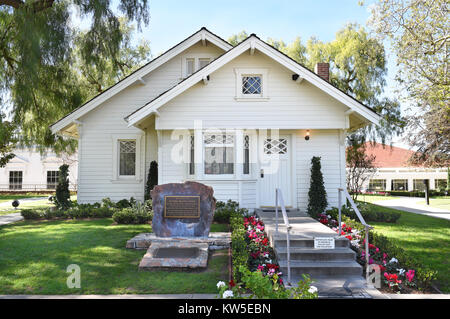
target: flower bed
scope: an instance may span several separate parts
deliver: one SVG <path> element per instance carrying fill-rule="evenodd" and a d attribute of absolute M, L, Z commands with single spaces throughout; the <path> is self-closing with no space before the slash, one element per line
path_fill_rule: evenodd
<path fill-rule="evenodd" d="M 381 276 L 382 290 L 386 290 L 390 292 L 405 293 L 410 293 L 418 290 L 425 291 L 429 291 L 431 281 L 435 279 L 437 272 L 426 267 L 418 263 L 405 253 L 403 249 L 384 236 L 372 230 L 369 233 L 369 265 L 377 265 Z M 351 248 L 357 253 L 357 260 L 366 270 L 365 241 L 365 237 L 364 226 L 359 222 L 342 214 L 341 235 L 349 239 L 351 244 Z M 319 216 L 318 221 L 331 228 L 339 234 L 339 227 L 336 213 L 338 208 L 332 208 Z"/>
<path fill-rule="evenodd" d="M 217 286 L 220 298 L 242 298 L 245 293 L 251 298 L 281 298 L 310 299 L 317 298 L 317 289 L 311 285 L 312 282 L 310 278 L 306 276 L 298 283 L 298 287 L 291 289 L 286 289 L 283 284 L 282 275 L 273 250 L 270 246 L 264 224 L 261 219 L 256 216 L 244 216 L 241 211 L 237 211 L 231 215 L 230 221 L 232 230 L 232 248 L 233 280 L 226 285 L 224 282 L 219 282 Z"/>

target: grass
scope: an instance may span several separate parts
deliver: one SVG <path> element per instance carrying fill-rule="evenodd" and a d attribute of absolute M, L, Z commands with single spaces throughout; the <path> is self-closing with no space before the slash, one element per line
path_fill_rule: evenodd
<path fill-rule="evenodd" d="M 392 196 L 376 195 L 364 195 L 360 194 L 362 195 L 358 195 L 357 200 L 360 201 L 369 203 L 373 203 L 377 201 L 386 200 L 391 200 L 399 198 L 397 197 Z"/>
<path fill-rule="evenodd" d="M 125 249 L 125 242 L 140 233 L 152 231 L 150 225 L 112 225 L 112 219 L 100 219 L 98 220 L 72 220 L 33 222 L 29 221 L 16 223 L 0 227 L 0 294 L 129 294 L 200 293 L 217 293 L 216 284 L 219 280 L 228 280 L 228 260 L 227 251 L 220 251 L 210 257 L 207 270 L 199 272 L 138 271 L 138 265 L 145 252 L 144 250 L 133 250 Z M 78 264 L 81 269 L 81 289 L 69 289 L 65 283 L 69 275 L 66 270 L 70 264 Z M 227 231 L 227 225 L 212 224 L 211 231 Z"/>
<path fill-rule="evenodd" d="M 392 239 L 410 255 L 423 264 L 438 271 L 438 287 L 445 293 L 450 293 L 450 221 L 417 214 L 410 213 L 385 207 L 374 205 L 378 209 L 399 211 L 402 215 L 396 224 L 371 222 L 370 224 L 375 227 L 375 231 L 379 232 Z"/>
<path fill-rule="evenodd" d="M 430 198 L 430 206 L 433 207 L 443 209 L 449 211 L 450 211 L 450 196 L 444 196 L 442 197 L 434 198 Z M 420 201 L 416 203 L 418 204 L 423 205 L 426 205 L 425 199 Z"/>
<path fill-rule="evenodd" d="M 5 206 L 1 206 L 0 209 L 0 216 L 3 215 L 14 213 L 20 213 L 22 209 L 43 209 L 54 206 L 54 204 L 53 203 L 48 201 L 48 197 L 46 197 L 41 200 L 32 201 L 26 202 L 27 201 L 22 201 L 17 209 L 14 209 L 11 205 Z M 71 198 L 72 201 L 77 199 L 77 195 L 72 195 Z M 6 201 L 11 201 L 14 199 L 10 199 Z M 19 197 L 19 199 L 22 198 L 26 198 L 24 197 Z M 37 197 L 35 196 L 30 196 L 33 197 Z M 12 196 L 16 196 L 18 195 L 14 195 Z"/>

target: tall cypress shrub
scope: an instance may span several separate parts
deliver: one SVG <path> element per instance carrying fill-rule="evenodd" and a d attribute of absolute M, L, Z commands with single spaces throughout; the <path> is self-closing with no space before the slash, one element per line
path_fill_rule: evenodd
<path fill-rule="evenodd" d="M 307 208 L 307 213 L 313 217 L 317 217 L 324 212 L 328 204 L 327 200 L 327 196 L 324 185 L 322 172 L 321 171 L 321 166 L 320 157 L 312 157 L 311 164 L 312 164 L 311 169 L 310 190 L 309 188 L 308 196 L 309 200 Z"/>
<path fill-rule="evenodd" d="M 59 167 L 59 171 L 58 182 L 56 189 L 56 193 L 55 197 L 56 197 L 55 203 L 58 208 L 61 209 L 65 209 L 69 208 L 71 204 L 70 200 L 69 181 L 68 174 L 69 170 L 69 166 L 66 164 L 64 164 Z"/>
<path fill-rule="evenodd" d="M 144 198 L 145 196 L 145 200 L 147 200 L 151 198 L 150 190 L 151 191 L 154 187 L 154 186 L 158 184 L 158 165 L 156 161 L 152 161 L 150 165 L 147 180 Z"/>

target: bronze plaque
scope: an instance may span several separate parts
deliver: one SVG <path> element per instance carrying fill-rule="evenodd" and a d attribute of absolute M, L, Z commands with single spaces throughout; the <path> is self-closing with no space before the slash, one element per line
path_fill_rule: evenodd
<path fill-rule="evenodd" d="M 164 218 L 200 218 L 200 196 L 164 196 Z"/>

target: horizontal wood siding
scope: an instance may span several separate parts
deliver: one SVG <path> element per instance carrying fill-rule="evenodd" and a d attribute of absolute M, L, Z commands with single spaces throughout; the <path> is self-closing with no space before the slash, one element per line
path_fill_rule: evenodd
<path fill-rule="evenodd" d="M 186 54 L 194 54 L 199 52 L 211 54 L 216 57 L 222 54 L 222 50 L 210 44 L 202 46 L 200 42 L 193 46 L 164 64 L 143 78 L 145 85 L 137 83 L 114 96 L 92 111 L 85 115 L 80 119 L 83 123 L 81 130 L 81 157 L 79 167 L 80 172 L 78 198 L 79 203 L 89 203 L 98 202 L 105 197 L 109 197 L 115 201 L 132 196 L 142 201 L 144 197 L 144 186 L 150 162 L 157 159 L 157 140 L 156 133 L 149 123 L 149 128 L 142 127 L 146 132 L 133 127 L 129 128 L 124 118 L 129 114 L 145 104 L 163 92 L 175 85 L 182 79 L 181 70 L 182 57 Z M 113 136 L 140 133 L 144 135 L 141 141 L 141 165 L 139 181 L 112 181 L 113 177 L 113 153 Z M 179 176 L 174 172 L 167 171 L 166 180 L 178 180 Z"/>
<path fill-rule="evenodd" d="M 296 172 L 297 194 L 297 200 L 298 208 L 302 210 L 306 210 L 308 203 L 308 194 L 310 183 L 311 157 L 316 156 L 321 156 L 321 165 L 328 202 L 330 207 L 338 205 L 338 189 L 341 185 L 341 179 L 345 173 L 345 163 L 342 163 L 340 151 L 339 130 L 312 130 L 309 141 L 304 140 L 305 131 L 301 130 L 296 133 Z"/>
<path fill-rule="evenodd" d="M 256 52 L 254 56 L 245 53 L 210 75 L 210 82 L 205 86 L 202 81 L 167 103 L 159 109 L 160 115 L 156 120 L 156 129 L 194 128 L 194 120 L 202 120 L 204 127 L 233 128 L 269 128 L 290 129 L 303 128 L 307 129 L 320 128 L 345 128 L 345 118 L 344 111 L 348 108 L 304 80 L 300 85 L 292 80 L 292 72 L 288 70 L 273 60 L 260 53 Z M 262 79 L 268 81 L 268 93 L 269 99 L 265 101 L 240 101 L 235 99 L 236 93 L 236 68 L 263 68 L 268 69 L 267 79 Z"/>

